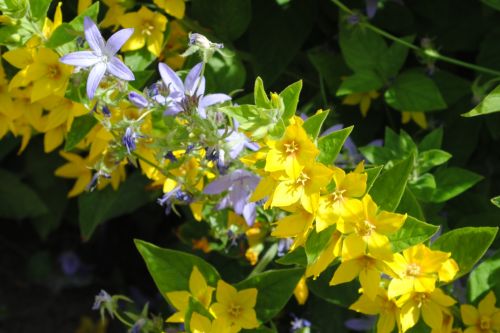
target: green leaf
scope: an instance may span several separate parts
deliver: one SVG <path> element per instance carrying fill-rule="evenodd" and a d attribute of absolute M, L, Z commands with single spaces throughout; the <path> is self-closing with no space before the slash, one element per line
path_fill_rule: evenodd
<path fill-rule="evenodd" d="M 47 207 L 34 190 L 19 180 L 18 176 L 8 171 L 0 169 L 0 218 L 20 219 L 37 217 L 47 213 Z"/>
<path fill-rule="evenodd" d="M 367 176 L 366 193 L 368 193 L 376 180 L 380 174 L 380 173 L 383 168 L 382 164 L 381 166 L 377 166 L 370 168 L 365 169 L 365 174 L 366 172 Z"/>
<path fill-rule="evenodd" d="M 329 113 L 329 109 L 324 111 L 320 112 L 310 117 L 304 122 L 303 127 L 307 134 L 312 137 L 313 140 L 316 140 L 321 130 L 321 128 Z"/>
<path fill-rule="evenodd" d="M 38 21 L 44 19 L 45 19 L 48 9 L 52 1 L 53 0 L 31 0 L 29 1 L 30 5 L 30 10 L 32 17 L 34 21 Z"/>
<path fill-rule="evenodd" d="M 394 82 L 385 93 L 385 100 L 390 106 L 399 111 L 421 112 L 445 109 L 447 106 L 436 84 L 428 77 L 425 74 L 412 70 L 404 72 L 398 76 Z"/>
<path fill-rule="evenodd" d="M 207 91 L 217 91 L 217 92 L 230 94 L 236 90 L 243 88 L 246 78 L 246 70 L 240 58 L 234 54 L 231 56 L 223 56 L 217 53 L 209 59 L 205 71 Z"/>
<path fill-rule="evenodd" d="M 407 185 L 397 209 L 396 208 L 396 212 L 402 214 L 406 213 L 420 220 L 425 220 L 425 216 L 421 206 L 415 195 L 413 193 L 411 189 Z"/>
<path fill-rule="evenodd" d="M 357 291 L 360 285 L 356 282 L 346 283 L 329 287 L 329 282 L 333 276 L 335 269 L 339 266 L 335 265 L 325 270 L 316 280 L 310 279 L 306 282 L 312 293 L 330 303 L 347 308 L 351 305 L 358 299 L 359 295 Z"/>
<path fill-rule="evenodd" d="M 271 107 L 271 103 L 269 99 L 265 90 L 263 81 L 261 77 L 257 77 L 255 81 L 254 88 L 254 102 L 256 106 L 263 108 L 267 108 Z"/>
<path fill-rule="evenodd" d="M 344 62 L 342 55 L 330 50 L 325 47 L 311 49 L 307 55 L 312 64 L 315 68 L 320 77 L 326 84 L 327 91 L 333 96 L 335 95 L 341 83 L 341 77 L 350 75 L 351 71 Z"/>
<path fill-rule="evenodd" d="M 430 149 L 419 154 L 417 161 L 418 169 L 420 173 L 424 173 L 435 167 L 445 163 L 453 156 L 445 151 L 438 149 Z"/>
<path fill-rule="evenodd" d="M 396 76 L 405 63 L 408 53 L 409 49 L 408 47 L 397 42 L 395 42 L 389 47 L 388 47 L 384 55 L 382 56 L 380 64 L 381 68 L 381 72 L 386 79 L 390 79 Z M 409 43 L 413 43 L 414 36 L 409 36 L 401 38 L 402 39 Z"/>
<path fill-rule="evenodd" d="M 141 71 L 145 70 L 148 66 L 156 60 L 156 56 L 151 53 L 146 47 L 138 50 L 126 52 L 124 54 L 124 63 L 134 72 Z"/>
<path fill-rule="evenodd" d="M 481 0 L 481 2 L 491 7 L 492 8 L 497 10 L 500 11 L 500 0 Z"/>
<path fill-rule="evenodd" d="M 471 273 L 467 282 L 468 288 L 468 297 L 471 302 L 476 302 L 479 297 L 485 293 L 492 290 L 496 291 L 497 296 L 500 288 L 500 250 L 495 255 L 487 259 L 477 266 Z"/>
<path fill-rule="evenodd" d="M 296 112 L 300 94 L 302 87 L 302 79 L 290 85 L 283 90 L 279 95 L 283 98 L 283 102 L 285 107 L 282 117 L 283 120 L 287 120 L 294 116 Z"/>
<path fill-rule="evenodd" d="M 473 186 L 484 178 L 483 177 L 473 172 L 457 167 L 452 167 L 438 170 L 434 175 L 436 183 L 436 189 L 432 196 L 431 201 L 437 203 L 444 202 L 462 193 Z"/>
<path fill-rule="evenodd" d="M 162 248 L 147 242 L 136 239 L 134 241 L 137 248 L 146 264 L 149 272 L 162 296 L 166 298 L 166 292 L 179 291 L 185 290 L 189 292 L 189 280 L 194 266 L 196 266 L 204 277 L 209 285 L 215 288 L 220 277 L 216 269 L 204 260 L 196 256 L 179 251 Z"/>
<path fill-rule="evenodd" d="M 191 12 L 192 18 L 196 19 L 204 26 L 214 31 L 216 35 L 229 40 L 234 40 L 241 36 L 247 29 L 252 17 L 252 6 L 250 0 L 239 0 L 228 2 L 224 0 L 193 0 L 191 3 Z"/>
<path fill-rule="evenodd" d="M 442 145 L 443 135 L 443 129 L 444 128 L 440 127 L 427 134 L 418 145 L 418 150 L 422 152 L 433 149 L 440 149 Z"/>
<path fill-rule="evenodd" d="M 99 12 L 99 2 L 96 2 L 89 7 L 82 13 L 68 23 L 62 23 L 52 34 L 49 39 L 45 44 L 46 47 L 53 48 L 59 47 L 74 40 L 79 36 L 83 36 L 84 25 L 83 27 L 84 17 L 90 17 L 94 22 L 97 20 L 97 16 Z M 37 1 L 39 0 L 32 0 Z"/>
<path fill-rule="evenodd" d="M 83 194 L 78 197 L 79 214 L 79 224 L 83 239 L 89 239 L 97 226 L 102 223 L 108 220 L 134 211 L 148 202 L 152 199 L 149 194 L 145 196 L 144 189 L 148 182 L 140 173 L 134 173 L 121 185 L 119 190 L 115 191 L 109 186 L 102 190 Z"/>
<path fill-rule="evenodd" d="M 401 228 L 395 233 L 389 236 L 389 239 L 392 245 L 394 252 L 400 252 L 412 246 L 426 241 L 432 237 L 439 229 L 439 226 L 432 225 L 419 220 L 409 215 Z"/>
<path fill-rule="evenodd" d="M 304 273 L 304 269 L 300 268 L 295 268 L 291 269 L 271 270 L 253 276 L 236 284 L 235 287 L 239 290 L 251 288 L 258 288 L 257 301 L 255 308 L 258 319 L 262 322 L 266 322 L 278 314 L 284 307 L 292 295 L 297 284 Z"/>
<path fill-rule="evenodd" d="M 318 234 L 314 228 L 310 233 L 305 245 L 305 249 L 308 265 L 316 262 L 319 256 L 323 251 L 329 244 L 332 239 L 333 231 L 335 230 L 335 226 L 330 226 L 324 230 L 319 233 Z"/>
<path fill-rule="evenodd" d="M 466 113 L 462 114 L 462 116 L 467 117 L 471 117 L 488 114 L 500 111 L 500 85 L 494 89 L 475 107 L 470 111 Z"/>
<path fill-rule="evenodd" d="M 370 193 L 374 200 L 379 206 L 382 209 L 389 211 L 394 211 L 397 207 L 403 194 L 408 178 L 413 167 L 414 155 L 412 154 L 406 159 L 396 164 L 391 168 L 382 173 L 376 180 L 371 188 Z"/>
<path fill-rule="evenodd" d="M 88 114 L 75 118 L 69 131 L 67 135 L 64 150 L 69 151 L 73 150 L 77 146 L 79 142 L 85 138 L 85 137 L 92 129 L 98 122 L 96 118 L 92 114 Z"/>
<path fill-rule="evenodd" d="M 491 198 L 491 202 L 496 206 L 500 208 L 500 196 L 496 196 L 496 197 Z"/>
<path fill-rule="evenodd" d="M 150 70 L 145 70 L 141 71 L 138 71 L 134 72 L 135 79 L 134 81 L 130 81 L 131 86 L 135 88 L 136 89 L 141 90 L 144 88 L 155 72 L 156 71 Z"/>
<path fill-rule="evenodd" d="M 340 47 L 346 63 L 354 72 L 365 70 L 377 70 L 380 66 L 380 62 L 387 49 L 384 39 L 376 33 L 368 29 L 364 29 L 359 26 L 341 26 L 339 38 Z"/>
<path fill-rule="evenodd" d="M 428 202 L 432 196 L 436 188 L 436 182 L 434 177 L 431 173 L 427 173 L 420 176 L 414 180 L 412 179 L 408 184 L 415 195 L 424 202 Z"/>
<path fill-rule="evenodd" d="M 324 164 L 329 165 L 333 164 L 342 148 L 345 141 L 353 129 L 353 126 L 350 126 L 341 130 L 333 132 L 327 135 L 321 137 L 318 141 L 318 146 L 320 153 L 318 157 L 318 161 Z"/>
<path fill-rule="evenodd" d="M 303 267 L 307 266 L 307 258 L 304 247 L 299 247 L 293 251 L 288 253 L 282 257 L 278 259 L 275 260 L 275 262 L 284 265 L 298 265 Z"/>
<path fill-rule="evenodd" d="M 357 72 L 343 80 L 336 94 L 337 96 L 341 96 L 348 95 L 355 93 L 368 92 L 368 91 L 377 90 L 384 86 L 384 81 L 374 71 L 370 70 L 365 70 Z"/>
<path fill-rule="evenodd" d="M 455 229 L 444 234 L 435 241 L 431 247 L 434 250 L 440 250 L 446 252 L 451 252 L 451 256 L 457 263 L 460 269 L 456 277 L 458 278 L 469 272 L 490 246 L 494 240 L 498 230 L 498 227 L 466 227 L 464 228 Z"/>

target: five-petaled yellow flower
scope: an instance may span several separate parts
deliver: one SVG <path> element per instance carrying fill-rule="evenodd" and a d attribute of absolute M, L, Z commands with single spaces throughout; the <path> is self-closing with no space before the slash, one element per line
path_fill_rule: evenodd
<path fill-rule="evenodd" d="M 485 298 L 480 301 L 477 308 L 474 307 L 468 304 L 461 305 L 460 309 L 463 323 L 468 326 L 463 333 L 487 333 L 500 332 L 500 309 L 495 306 L 496 298 L 492 290 L 485 296 Z"/>
<path fill-rule="evenodd" d="M 193 311 L 190 322 L 190 329 L 192 333 L 230 333 L 230 327 L 226 321 L 226 320 L 221 318 L 217 318 L 212 321 L 208 318 Z"/>
<path fill-rule="evenodd" d="M 136 12 L 127 13 L 117 19 L 124 28 L 134 28 L 134 33 L 124 45 L 122 48 L 123 51 L 129 51 L 141 49 L 146 45 L 148 50 L 157 57 L 159 57 L 163 46 L 163 42 L 164 38 L 163 34 L 166 28 L 167 18 L 163 15 L 159 13 L 156 13 L 143 6 Z"/>
<path fill-rule="evenodd" d="M 189 291 L 184 290 L 178 291 L 167 292 L 166 296 L 177 310 L 177 312 L 165 320 L 168 322 L 184 322 L 184 318 L 189 306 L 189 298 L 191 297 L 195 298 L 198 302 L 206 308 L 210 306 L 212 299 L 214 288 L 208 285 L 204 277 L 197 267 L 194 266 L 189 279 Z"/>
<path fill-rule="evenodd" d="M 259 325 L 254 308 L 256 304 L 258 290 L 254 288 L 245 289 L 240 291 L 220 279 L 217 285 L 216 296 L 217 302 L 212 305 L 210 309 L 216 319 L 224 319 L 229 323 L 232 333 L 238 332 L 242 329 L 248 329 L 257 328 Z"/>

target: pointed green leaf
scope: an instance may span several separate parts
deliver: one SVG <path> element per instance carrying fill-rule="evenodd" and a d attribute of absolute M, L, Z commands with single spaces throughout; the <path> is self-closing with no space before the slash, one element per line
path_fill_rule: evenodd
<path fill-rule="evenodd" d="M 411 189 L 407 185 L 397 209 L 396 208 L 396 212 L 402 214 L 406 213 L 420 220 L 425 220 L 425 216 L 422 208 L 419 202 L 414 194 Z"/>
<path fill-rule="evenodd" d="M 313 229 L 309 235 L 305 245 L 305 249 L 308 265 L 316 262 L 319 256 L 328 245 L 332 239 L 333 231 L 337 228 L 333 225 L 318 233 Z"/>
<path fill-rule="evenodd" d="M 216 269 L 201 258 L 194 255 L 174 250 L 162 248 L 147 242 L 135 239 L 134 241 L 137 248 L 146 264 L 149 272 L 162 296 L 165 297 L 167 292 L 189 290 L 189 280 L 194 266 L 197 267 L 206 280 L 209 285 L 215 288 L 220 277 Z"/>
<path fill-rule="evenodd" d="M 408 54 L 409 49 L 408 47 L 397 42 L 395 42 L 389 47 L 388 47 L 384 55 L 381 59 L 380 65 L 382 74 L 386 79 L 390 79 L 396 76 L 401 69 L 405 62 Z M 414 36 L 409 36 L 401 38 L 402 39 L 409 43 L 413 43 Z"/>
<path fill-rule="evenodd" d="M 321 298 L 333 304 L 346 308 L 353 304 L 359 296 L 358 290 L 359 288 L 359 283 L 355 282 L 346 283 L 330 287 L 329 282 L 338 266 L 338 264 L 330 267 L 326 270 L 315 280 L 311 279 L 307 280 L 307 284 L 312 293 Z"/>
<path fill-rule="evenodd" d="M 258 76 L 257 78 L 254 85 L 254 102 L 256 106 L 263 108 L 268 108 L 272 105 L 268 97 L 264 88 L 264 84 L 262 79 Z"/>
<path fill-rule="evenodd" d="M 271 270 L 253 276 L 236 284 L 235 287 L 239 290 L 250 288 L 258 288 L 257 301 L 255 308 L 257 314 L 257 318 L 262 322 L 266 322 L 278 314 L 284 307 L 292 295 L 297 284 L 304 273 L 304 269 L 300 268 L 295 268 L 291 269 Z"/>
<path fill-rule="evenodd" d="M 296 112 L 300 94 L 302 87 L 302 79 L 290 85 L 283 90 L 279 95 L 283 98 L 283 102 L 285 107 L 282 117 L 282 119 L 287 120 L 294 116 Z"/>
<path fill-rule="evenodd" d="M 278 263 L 284 265 L 296 265 L 303 266 L 303 267 L 307 266 L 307 259 L 304 247 L 299 247 L 293 251 L 288 253 L 282 257 L 275 260 Z"/>
<path fill-rule="evenodd" d="M 384 86 L 384 82 L 377 73 L 371 70 L 365 70 L 356 72 L 352 75 L 344 79 L 341 84 L 336 94 L 338 96 L 351 95 L 349 94 L 366 92 L 374 90 L 378 90 Z"/>
<path fill-rule="evenodd" d="M 468 286 L 468 294 L 470 302 L 476 302 L 479 297 L 485 293 L 491 290 L 496 291 L 497 296 L 500 289 L 500 251 L 497 251 L 497 253 L 491 257 L 487 259 L 477 266 L 471 273 L 467 282 Z"/>
<path fill-rule="evenodd" d="M 318 136 L 321 130 L 321 128 L 323 124 L 329 113 L 329 110 L 324 110 L 326 111 L 320 112 L 310 117 L 304 122 L 303 127 L 307 133 L 311 136 L 314 141 Z"/>
<path fill-rule="evenodd" d="M 473 186 L 484 178 L 476 173 L 461 168 L 452 167 L 438 170 L 434 175 L 436 183 L 436 189 L 432 196 L 431 201 L 437 203 L 444 202 L 462 193 Z"/>
<path fill-rule="evenodd" d="M 133 173 L 120 187 L 117 192 L 110 186 L 102 190 L 82 194 L 78 197 L 79 217 L 79 223 L 82 236 L 84 240 L 88 240 L 91 236 L 97 226 L 106 221 L 113 218 L 130 213 L 152 200 L 151 195 L 145 195 L 144 190 L 148 182 L 140 173 Z"/>
<path fill-rule="evenodd" d="M 380 208 L 389 211 L 394 211 L 398 205 L 404 192 L 408 177 L 413 168 L 414 155 L 412 155 L 406 159 L 395 164 L 392 168 L 385 171 L 377 178 L 370 191 L 371 195 Z"/>
<path fill-rule="evenodd" d="M 460 269 L 456 278 L 458 278 L 469 272 L 490 246 L 494 240 L 498 230 L 498 227 L 466 227 L 464 228 L 454 229 L 444 234 L 435 241 L 431 247 L 434 250 L 438 250 L 446 252 L 451 252 L 451 256 L 457 263 Z"/>
<path fill-rule="evenodd" d="M 32 17 L 35 21 L 39 21 L 43 19 L 45 19 L 48 9 L 52 1 L 53 0 L 31 0 L 29 1 L 30 5 L 30 10 Z"/>
<path fill-rule="evenodd" d="M 432 237 L 439 229 L 439 227 L 431 224 L 426 223 L 415 218 L 409 215 L 401 228 L 395 233 L 389 236 L 390 241 L 394 252 L 400 252 L 412 246 L 426 241 Z"/>
<path fill-rule="evenodd" d="M 500 196 L 496 196 L 496 197 L 491 198 L 491 202 L 496 206 L 500 208 Z"/>
<path fill-rule="evenodd" d="M 364 169 L 367 174 L 367 184 L 366 191 L 368 194 L 370 190 L 376 180 L 380 174 L 382 169 L 383 169 L 383 165 L 379 166 L 377 166 L 370 168 Z"/>
<path fill-rule="evenodd" d="M 418 145 L 418 149 L 421 153 L 422 152 L 432 149 L 440 149 L 442 145 L 443 135 L 443 127 L 440 127 L 427 134 Z"/>
<path fill-rule="evenodd" d="M 438 149 L 431 149 L 420 153 L 418 157 L 417 162 L 418 169 L 420 173 L 424 173 L 435 167 L 445 163 L 453 156 L 445 151 Z"/>
<path fill-rule="evenodd" d="M 351 126 L 341 130 L 333 132 L 327 135 L 321 137 L 318 141 L 318 147 L 320 151 L 318 161 L 327 165 L 333 164 L 342 148 L 345 141 L 353 129 L 353 126 Z"/>
<path fill-rule="evenodd" d="M 491 91 L 476 107 L 475 107 L 470 111 L 466 113 L 462 114 L 462 116 L 467 117 L 471 117 L 488 114 L 500 111 L 500 85 Z"/>
<path fill-rule="evenodd" d="M 390 106 L 399 111 L 421 112 L 445 109 L 447 106 L 436 84 L 427 76 L 423 73 L 410 70 L 399 75 L 394 82 L 385 93 L 385 100 Z"/>
<path fill-rule="evenodd" d="M 98 122 L 96 118 L 92 114 L 88 114 L 75 118 L 73 122 L 70 130 L 67 135 L 64 150 L 69 151 L 73 150 L 79 142 L 85 138 L 85 137 L 90 131 Z"/>

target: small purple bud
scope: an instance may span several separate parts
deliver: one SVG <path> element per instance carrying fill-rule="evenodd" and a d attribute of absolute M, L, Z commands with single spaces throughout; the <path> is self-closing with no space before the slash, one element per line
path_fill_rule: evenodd
<path fill-rule="evenodd" d="M 142 95 L 135 92 L 131 92 L 128 94 L 128 98 L 132 104 L 133 103 L 136 106 L 140 108 L 146 108 L 149 104 L 147 99 L 143 96 Z"/>
<path fill-rule="evenodd" d="M 125 132 L 125 134 L 122 139 L 122 143 L 124 144 L 127 149 L 129 155 L 130 153 L 136 149 L 136 141 L 138 137 L 138 136 L 131 127 L 128 127 Z"/>
<path fill-rule="evenodd" d="M 111 112 L 108 106 L 106 105 L 104 105 L 101 110 L 103 115 L 108 118 L 112 117 L 111 116 Z"/>
<path fill-rule="evenodd" d="M 290 330 L 292 333 L 304 328 L 309 327 L 311 327 L 311 322 L 305 319 L 297 317 L 292 312 L 291 317 L 292 315 L 293 319 L 290 324 L 291 324 L 291 326 Z"/>
<path fill-rule="evenodd" d="M 112 302 L 112 298 L 111 297 L 106 291 L 102 290 L 101 290 L 99 294 L 95 296 L 95 300 L 93 306 L 92 305 L 92 310 L 98 310 L 101 306 L 102 303 L 107 303 Z"/>
<path fill-rule="evenodd" d="M 140 333 L 142 328 L 146 323 L 146 320 L 144 318 L 140 318 L 142 319 L 137 320 L 130 330 L 130 333 Z"/>
<path fill-rule="evenodd" d="M 169 161 L 174 162 L 178 161 L 177 157 L 174 155 L 172 151 L 168 151 L 165 155 L 164 157 L 169 160 Z"/>
<path fill-rule="evenodd" d="M 210 161 L 218 161 L 219 157 L 219 149 L 216 147 L 208 147 L 210 148 L 206 148 L 206 156 L 205 158 Z"/>

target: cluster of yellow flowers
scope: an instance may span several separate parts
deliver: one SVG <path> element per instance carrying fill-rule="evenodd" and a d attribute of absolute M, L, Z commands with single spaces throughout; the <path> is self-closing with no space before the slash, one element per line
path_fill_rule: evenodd
<path fill-rule="evenodd" d="M 317 161 L 319 150 L 303 128 L 303 121 L 295 116 L 287 128 L 283 137 L 278 140 L 268 140 L 265 146 L 253 156 L 253 160 L 265 159 L 265 163 L 252 163 L 264 166 L 257 170 L 263 177 L 251 200 L 260 200 L 267 197 L 264 207 L 279 207 L 291 214 L 277 221 L 271 236 L 295 239 L 290 251 L 305 245 L 314 229 L 316 233 L 329 232 L 329 241 L 314 262 L 308 262 L 305 277 L 317 277 L 337 259 L 341 262 L 331 279 L 330 286 L 349 282 L 359 277 L 362 295 L 358 301 L 350 308 L 367 314 L 381 314 L 377 326 L 379 333 L 390 333 L 397 325 L 402 333 L 417 324 L 421 312 L 425 323 L 437 332 L 450 320 L 451 313 L 448 308 L 456 302 L 435 285 L 439 282 L 446 283 L 452 281 L 459 269 L 457 264 L 448 253 L 432 250 L 420 243 L 399 253 L 394 253 L 388 236 L 399 230 L 408 216 L 381 210 L 367 192 L 367 177 L 362 161 L 353 171 L 346 174 L 341 168 L 327 166 Z"/>
<path fill-rule="evenodd" d="M 10 132 L 15 136 L 22 138 L 19 154 L 23 152 L 34 134 L 41 132 L 44 136 L 44 152 L 49 153 L 61 146 L 75 119 L 90 112 L 96 105 L 80 103 L 65 97 L 73 68 L 60 62 L 58 52 L 45 45 L 57 28 L 63 24 L 62 9 L 62 1 L 57 6 L 53 20 L 46 18 L 42 30 L 31 37 L 23 47 L 13 48 L 3 54 L 3 59 L 19 70 L 9 81 L 0 61 L 0 100 L 3 106 L 0 110 L 0 140 Z M 103 3 L 108 7 L 101 27 L 116 29 L 120 26 L 134 28 L 134 34 L 123 47 L 124 51 L 138 50 L 146 47 L 156 57 L 166 62 L 173 68 L 181 68 L 185 59 L 179 55 L 187 41 L 187 34 L 175 19 L 168 23 L 169 37 L 166 42 L 163 35 L 167 28 L 167 17 L 159 12 L 154 12 L 144 6 L 135 12 L 126 12 L 133 3 L 123 0 L 104 0 Z M 115 138 L 109 126 L 103 126 L 102 122 L 96 125 L 76 147 L 80 151 L 89 153 L 85 156 L 60 150 L 60 155 L 69 161 L 54 172 L 58 176 L 77 180 L 67 196 L 73 197 L 83 193 L 92 179 L 92 170 L 98 164 L 106 164 L 111 179 L 102 179 L 98 185 L 99 190 L 111 183 L 115 190 L 125 178 L 124 163 L 117 163 L 108 152 L 108 147 Z M 109 107 L 112 117 L 107 120 L 111 125 L 123 119 L 136 119 L 138 114 L 137 107 L 126 101 L 121 101 L 119 105 Z M 174 18 L 181 19 L 184 15 L 185 5 L 184 0 L 165 1 L 155 0 L 156 5 Z M 80 14 L 90 5 L 92 1 L 79 0 L 78 10 Z M 150 124 L 149 119 L 144 119 L 143 129 Z"/>
<path fill-rule="evenodd" d="M 204 313 L 192 312 L 189 324 L 191 332 L 196 333 L 234 333 L 238 332 L 242 329 L 250 329 L 257 328 L 260 324 L 257 319 L 254 308 L 256 304 L 258 290 L 254 288 L 239 290 L 222 280 L 218 280 L 216 288 L 209 286 L 204 277 L 197 267 L 194 266 L 189 279 L 189 291 L 186 290 L 167 292 L 166 296 L 177 311 L 165 321 L 172 323 L 184 323 L 189 306 L 190 298 L 199 303 Z M 216 302 L 213 302 L 212 296 L 215 290 Z"/>

